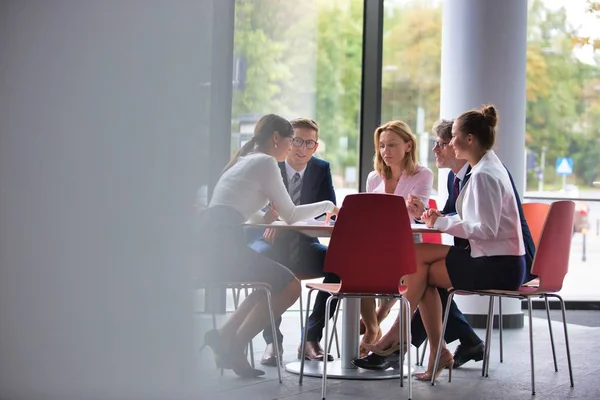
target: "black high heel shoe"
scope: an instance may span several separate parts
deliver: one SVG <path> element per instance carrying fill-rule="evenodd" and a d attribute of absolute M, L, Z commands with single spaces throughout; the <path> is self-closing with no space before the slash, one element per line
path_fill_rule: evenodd
<path fill-rule="evenodd" d="M 206 346 L 210 347 L 215 357 L 215 363 L 218 369 L 232 369 L 236 375 L 246 378 L 261 376 L 265 374 L 264 371 L 250 367 L 245 358 L 243 358 L 244 362 L 241 362 L 241 357 L 236 360 L 236 356 L 228 349 L 224 345 L 221 336 L 218 330 L 214 329 L 205 333 L 204 338 L 204 342 L 200 349 L 200 353 Z"/>

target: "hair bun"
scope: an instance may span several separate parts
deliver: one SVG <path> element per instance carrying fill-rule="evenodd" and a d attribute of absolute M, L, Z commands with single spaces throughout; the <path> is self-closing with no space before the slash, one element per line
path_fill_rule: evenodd
<path fill-rule="evenodd" d="M 481 112 L 486 121 L 490 127 L 494 128 L 497 124 L 498 120 L 497 112 L 494 106 L 492 105 L 487 105 L 482 107 Z"/>

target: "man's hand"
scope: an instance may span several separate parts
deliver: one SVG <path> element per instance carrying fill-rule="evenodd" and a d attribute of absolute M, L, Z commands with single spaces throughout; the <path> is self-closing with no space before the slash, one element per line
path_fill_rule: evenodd
<path fill-rule="evenodd" d="M 278 233 L 278 229 L 268 228 L 265 231 L 263 236 L 266 242 L 270 244 L 272 246 L 274 243 Z"/>
<path fill-rule="evenodd" d="M 415 219 L 419 219 L 422 215 L 425 210 L 424 204 L 419 197 L 409 193 L 408 199 L 406 201 L 406 205 L 409 215 Z"/>
<path fill-rule="evenodd" d="M 331 217 L 336 216 L 337 216 L 339 212 L 339 208 L 336 206 L 332 212 L 326 214 L 326 218 L 325 223 L 329 223 L 331 219 Z"/>
<path fill-rule="evenodd" d="M 433 228 L 436 220 L 442 215 L 440 211 L 435 209 L 428 209 L 422 214 L 421 219 L 425 223 L 427 227 L 432 228 Z"/>

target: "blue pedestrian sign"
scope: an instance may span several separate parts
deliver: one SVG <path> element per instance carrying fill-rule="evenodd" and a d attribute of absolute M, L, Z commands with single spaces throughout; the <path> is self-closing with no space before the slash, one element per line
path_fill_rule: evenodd
<path fill-rule="evenodd" d="M 556 173 L 560 175 L 571 175 L 573 172 L 573 162 L 572 158 L 557 158 L 556 163 Z"/>

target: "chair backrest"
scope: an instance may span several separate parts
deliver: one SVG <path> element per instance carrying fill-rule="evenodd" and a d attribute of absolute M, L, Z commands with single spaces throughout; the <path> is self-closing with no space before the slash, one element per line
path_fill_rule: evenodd
<path fill-rule="evenodd" d="M 442 244 L 442 238 L 441 233 L 425 233 L 423 234 L 422 235 L 422 239 L 423 243 Z M 437 204 L 435 200 L 430 198 L 429 201 L 429 208 L 432 209 L 437 209 Z"/>
<path fill-rule="evenodd" d="M 570 252 L 574 219 L 575 203 L 572 201 L 558 201 L 551 204 L 544 226 L 541 233 L 532 268 L 532 273 L 538 276 L 540 281 L 539 290 L 549 292 L 558 292 L 562 287 L 565 276 L 568 270 Z"/>
<path fill-rule="evenodd" d="M 415 250 L 410 222 L 404 198 L 400 196 L 385 194 L 360 193 L 346 196 L 334 226 L 325 261 L 324 270 L 338 275 L 341 279 L 341 291 L 349 293 L 371 293 L 386 294 L 397 293 L 401 277 L 416 272 Z"/>
<path fill-rule="evenodd" d="M 525 218 L 526 221 L 531 233 L 534 244 L 536 248 L 538 247 L 543 227 L 547 217 L 550 208 L 550 204 L 542 203 L 525 203 L 522 205 Z"/>

